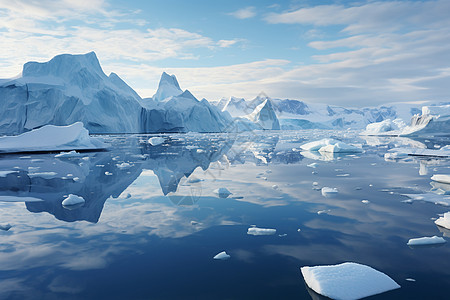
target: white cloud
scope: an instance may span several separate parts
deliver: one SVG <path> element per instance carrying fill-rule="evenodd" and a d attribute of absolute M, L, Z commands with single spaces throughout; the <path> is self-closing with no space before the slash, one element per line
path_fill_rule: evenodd
<path fill-rule="evenodd" d="M 249 7 L 244 8 L 228 14 L 236 18 L 241 19 L 247 19 L 252 18 L 256 16 L 256 8 L 251 6 Z"/>

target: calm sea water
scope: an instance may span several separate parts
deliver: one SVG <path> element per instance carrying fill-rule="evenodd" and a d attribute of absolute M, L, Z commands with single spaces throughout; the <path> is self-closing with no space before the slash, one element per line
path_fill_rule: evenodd
<path fill-rule="evenodd" d="M 0 174 L 0 224 L 10 223 L 9 231 L 0 230 L 0 299 L 326 299 L 307 289 L 299 267 L 339 263 L 350 261 L 368 265 L 387 274 L 401 285 L 400 289 L 374 296 L 369 299 L 445 299 L 450 292 L 450 246 L 411 248 L 406 245 L 408 239 L 426 236 L 443 236 L 450 242 L 450 232 L 436 226 L 433 220 L 450 208 L 427 202 L 405 203 L 403 194 L 434 192 L 430 177 L 434 174 L 450 174 L 450 161 L 446 159 L 411 157 L 396 161 L 385 161 L 384 154 L 388 149 L 399 146 L 433 148 L 448 144 L 448 140 L 415 140 L 395 138 L 361 138 L 351 131 L 310 131 L 260 132 L 240 134 L 170 134 L 162 145 L 152 146 L 147 142 L 149 135 L 120 135 L 99 137 L 111 145 L 110 151 L 85 153 L 76 158 L 54 158 L 55 154 L 17 154 L 0 156 Z M 350 143 L 363 145 L 364 153 L 338 156 L 301 152 L 299 146 L 304 143 L 326 137 L 334 137 Z M 76 194 L 86 199 L 84 205 L 69 210 L 60 204 L 67 194 Z M 246 231 L 253 226 L 277 229 L 276 234 L 268 236 L 251 236 Z M 320 192 L 321 187 L 335 187 L 340 191 L 336 197 L 326 198 Z M 222 261 L 212 259 L 220 251 L 226 251 L 232 258 Z M 219 197 L 214 190 L 226 187 L 232 194 L 226 198 Z"/>

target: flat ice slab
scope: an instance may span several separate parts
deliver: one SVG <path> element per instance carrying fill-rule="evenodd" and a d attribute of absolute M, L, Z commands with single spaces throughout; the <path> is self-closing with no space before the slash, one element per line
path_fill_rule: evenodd
<path fill-rule="evenodd" d="M 450 184 L 450 175 L 442 174 L 436 174 L 431 177 L 431 180 L 443 183 Z"/>
<path fill-rule="evenodd" d="M 69 194 L 68 197 L 63 200 L 62 203 L 63 206 L 68 206 L 79 205 L 85 203 L 85 202 L 84 198 L 81 197 L 73 194 Z"/>
<path fill-rule="evenodd" d="M 148 141 L 152 146 L 156 146 L 162 144 L 165 140 L 164 138 L 160 137 L 153 137 L 148 140 Z"/>
<path fill-rule="evenodd" d="M 220 260 L 226 260 L 230 258 L 230 254 L 229 256 L 226 252 L 227 251 L 223 251 L 219 253 L 213 257 L 213 259 Z"/>
<path fill-rule="evenodd" d="M 338 265 L 316 266 L 311 267 L 307 266 L 301 268 L 302 274 L 308 287 L 322 295 L 334 299 L 350 300 L 351 299 L 358 299 L 378 294 L 401 287 L 387 275 L 368 266 L 350 262 L 346 262 Z"/>
<path fill-rule="evenodd" d="M 256 236 L 265 235 L 273 235 L 276 233 L 276 229 L 262 228 L 255 227 L 252 227 L 248 228 L 247 234 Z"/>
<path fill-rule="evenodd" d="M 300 148 L 306 151 L 315 151 L 333 153 L 355 153 L 362 152 L 362 149 L 345 143 L 334 139 L 321 139 L 323 140 L 314 141 L 300 146 Z"/>
<path fill-rule="evenodd" d="M 444 238 L 436 236 L 432 236 L 434 237 L 428 237 L 414 238 L 409 240 L 407 244 L 409 246 L 418 246 L 433 245 L 446 243 L 446 241 Z"/>
<path fill-rule="evenodd" d="M 444 216 L 439 218 L 435 222 L 436 225 L 443 227 L 450 230 L 450 212 L 446 212 L 448 213 L 444 213 Z"/>
<path fill-rule="evenodd" d="M 8 136 L 0 137 L 0 153 L 36 152 L 41 151 L 86 150 L 94 150 L 107 148 L 107 145 L 95 138 L 90 137 L 88 130 L 84 128 L 83 123 L 77 121 L 76 123 L 66 126 L 47 125 L 37 129 L 15 136 Z"/>

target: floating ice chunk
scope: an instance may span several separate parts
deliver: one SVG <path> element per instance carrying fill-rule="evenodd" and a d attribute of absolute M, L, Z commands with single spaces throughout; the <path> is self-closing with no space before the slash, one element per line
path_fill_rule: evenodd
<path fill-rule="evenodd" d="M 112 176 L 113 174 L 113 173 L 106 171 L 103 173 L 108 176 Z"/>
<path fill-rule="evenodd" d="M 339 142 L 338 140 L 330 139 L 324 139 L 316 141 L 315 141 L 304 144 L 300 146 L 300 148 L 306 151 L 319 151 L 319 149 L 325 146 L 329 145 L 333 145 Z"/>
<path fill-rule="evenodd" d="M 128 163 L 124 162 L 120 164 L 116 164 L 116 166 L 120 169 L 126 169 L 131 167 L 132 165 Z"/>
<path fill-rule="evenodd" d="M 308 164 L 307 167 L 314 168 L 316 168 L 318 164 L 316 163 L 310 163 L 312 164 Z"/>
<path fill-rule="evenodd" d="M 79 149 L 88 150 L 103 149 L 108 146 L 99 140 L 100 139 L 90 137 L 88 130 L 84 128 L 83 123 L 77 122 L 67 126 L 46 125 L 40 128 L 15 136 L 8 136 L 0 137 L 0 152 L 5 153 L 23 152 L 44 151 L 67 150 Z"/>
<path fill-rule="evenodd" d="M 448 213 L 444 213 L 443 217 L 441 217 L 435 221 L 435 224 L 439 226 L 443 227 L 450 230 L 450 212 L 446 212 Z"/>
<path fill-rule="evenodd" d="M 272 189 L 277 190 L 279 189 L 279 186 L 277 185 L 272 185 Z"/>
<path fill-rule="evenodd" d="M 409 239 L 408 243 L 406 244 L 409 246 L 416 246 L 433 245 L 446 243 L 446 240 L 441 237 L 435 236 L 431 237 L 425 237 Z"/>
<path fill-rule="evenodd" d="M 213 259 L 218 260 L 226 260 L 230 258 L 231 256 L 226 253 L 226 251 L 223 251 L 219 253 L 213 257 Z"/>
<path fill-rule="evenodd" d="M 166 140 L 162 137 L 153 137 L 148 140 L 149 144 L 153 145 L 151 146 L 156 146 L 161 144 Z"/>
<path fill-rule="evenodd" d="M 431 177 L 431 180 L 443 183 L 450 184 L 450 175 L 442 174 L 436 174 Z"/>
<path fill-rule="evenodd" d="M 252 227 L 248 228 L 247 234 L 256 236 L 265 235 L 273 235 L 276 233 L 276 229 L 262 228 L 255 227 Z"/>
<path fill-rule="evenodd" d="M 64 206 L 68 206 L 79 205 L 85 203 L 85 202 L 84 198 L 81 197 L 73 194 L 69 194 L 68 197 L 67 197 L 62 201 L 62 205 Z"/>
<path fill-rule="evenodd" d="M 233 194 L 226 188 L 220 188 L 215 190 L 214 189 L 214 193 L 218 195 L 221 198 L 226 198 L 230 195 Z"/>
<path fill-rule="evenodd" d="M 8 223 L 4 223 L 6 224 L 0 224 L 0 230 L 7 231 L 11 228 L 13 227 Z"/>
<path fill-rule="evenodd" d="M 343 300 L 358 299 L 378 294 L 401 287 L 387 275 L 368 266 L 350 262 L 337 265 L 319 266 L 310 267 L 306 266 L 301 268 L 302 275 L 308 287 L 317 293 L 333 299 L 341 299 Z"/>
<path fill-rule="evenodd" d="M 203 149 L 197 149 L 196 152 L 199 153 L 204 153 L 207 152 Z"/>
<path fill-rule="evenodd" d="M 320 215 L 323 214 L 327 214 L 327 213 L 332 211 L 329 209 L 327 210 L 321 210 L 316 213 Z"/>
<path fill-rule="evenodd" d="M 46 179 L 51 179 L 56 177 L 57 175 L 57 173 L 55 172 L 37 172 L 33 173 L 28 173 L 28 177 L 32 178 L 36 177 L 40 177 Z"/>
<path fill-rule="evenodd" d="M 69 152 L 62 152 L 54 156 L 57 158 L 69 158 L 78 157 L 82 155 L 78 152 L 74 150 L 73 150 Z"/>
<path fill-rule="evenodd" d="M 322 195 L 326 197 L 333 197 L 337 195 L 338 194 L 338 190 L 337 188 L 323 187 L 321 190 Z"/>
<path fill-rule="evenodd" d="M 408 281 L 413 282 L 417 281 L 415 279 L 411 278 L 407 278 L 404 280 Z"/>
<path fill-rule="evenodd" d="M 188 145 L 185 147 L 187 150 L 191 150 L 196 149 L 199 147 L 192 145 Z"/>
<path fill-rule="evenodd" d="M 277 236 L 282 237 L 286 237 L 287 235 L 285 232 L 284 234 L 280 234 Z"/>
<path fill-rule="evenodd" d="M 369 204 L 371 202 L 368 200 L 362 200 L 361 202 L 365 204 Z"/>
<path fill-rule="evenodd" d="M 13 170 L 10 170 L 6 171 L 0 171 L 0 177 L 5 177 L 10 174 L 18 173 L 18 171 Z"/>

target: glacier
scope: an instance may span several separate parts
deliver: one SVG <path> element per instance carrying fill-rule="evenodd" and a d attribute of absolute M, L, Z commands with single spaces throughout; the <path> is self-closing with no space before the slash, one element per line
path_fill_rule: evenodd
<path fill-rule="evenodd" d="M 148 133 L 171 132 L 224 132 L 233 120 L 229 113 L 223 113 L 204 99 L 198 100 L 188 90 L 182 91 L 174 75 L 162 74 L 158 89 L 154 97 L 143 99 L 114 72 L 108 76 L 104 73 L 94 52 L 78 55 L 65 54 L 59 55 L 44 63 L 29 62 L 24 65 L 20 77 L 0 80 L 0 135 L 15 135 L 48 125 L 64 126 L 81 121 L 90 134 L 104 133 Z"/>

